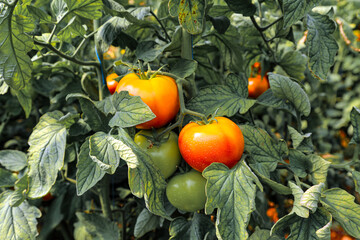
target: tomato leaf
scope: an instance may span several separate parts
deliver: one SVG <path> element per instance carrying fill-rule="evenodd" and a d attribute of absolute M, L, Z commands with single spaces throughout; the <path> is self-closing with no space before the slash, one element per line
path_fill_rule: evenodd
<path fill-rule="evenodd" d="M 327 181 L 326 180 L 328 169 L 331 163 L 325 160 L 319 156 L 318 155 L 312 154 L 313 155 L 309 155 L 308 158 L 311 163 L 311 168 L 309 169 L 309 173 L 311 176 L 311 180 L 313 184 L 325 183 Z"/>
<path fill-rule="evenodd" d="M 337 222 L 339 222 L 346 232 L 352 236 L 356 238 L 360 238 L 360 205 L 354 202 L 355 197 L 350 194 L 344 190 L 339 188 L 333 188 L 327 190 L 323 192 L 320 201 L 325 207 L 333 216 Z"/>
<path fill-rule="evenodd" d="M 306 191 L 301 197 L 300 201 L 300 205 L 308 209 L 313 213 L 315 213 L 318 207 L 319 200 L 322 192 L 325 186 L 324 182 L 313 186 L 306 190 Z"/>
<path fill-rule="evenodd" d="M 265 229 L 261 229 L 257 226 L 256 225 L 255 232 L 247 239 L 250 240 L 278 240 L 283 239 L 278 236 L 270 236 L 270 230 Z"/>
<path fill-rule="evenodd" d="M 1 188 L 6 187 L 13 187 L 17 179 L 16 175 L 14 175 L 11 171 L 1 168 L 0 169 L 0 186 Z"/>
<path fill-rule="evenodd" d="M 119 139 L 128 146 L 132 149 L 132 154 L 129 154 L 129 158 L 136 158 L 137 164 L 129 164 L 129 161 L 127 162 L 129 167 L 128 177 L 129 179 L 129 185 L 131 190 L 134 195 L 140 198 L 144 197 L 145 202 L 147 209 L 151 212 L 155 214 L 163 217 L 169 219 L 168 213 L 165 208 L 165 196 L 166 182 L 164 178 L 159 169 L 155 166 L 150 157 L 150 156 L 137 146 L 124 129 L 119 129 Z"/>
<path fill-rule="evenodd" d="M 261 169 L 259 170 L 257 169 L 257 165 L 251 164 L 250 165 L 250 166 L 254 172 L 260 179 L 261 181 L 269 186 L 276 192 L 283 195 L 287 195 L 291 194 L 291 190 L 290 188 L 283 185 L 265 176 L 261 173 Z"/>
<path fill-rule="evenodd" d="M 71 43 L 71 40 L 79 36 L 83 37 L 86 33 L 86 29 L 85 28 L 81 23 L 77 16 L 73 16 L 75 17 L 71 18 L 67 25 L 58 32 L 56 36 L 61 40 L 67 42 Z"/>
<path fill-rule="evenodd" d="M 270 107 L 281 110 L 284 110 L 296 117 L 296 112 L 294 107 L 292 104 L 288 104 L 286 100 L 276 97 L 271 89 L 269 89 L 266 91 L 257 98 L 257 103 L 261 105 Z"/>
<path fill-rule="evenodd" d="M 355 144 L 360 144 L 360 111 L 357 107 L 353 107 L 350 114 L 351 125 L 353 126 L 354 131 L 353 136 L 350 142 L 350 143 Z"/>
<path fill-rule="evenodd" d="M 51 18 L 51 16 L 47 14 L 44 10 L 41 9 L 31 5 L 26 5 L 27 9 L 32 16 L 37 19 L 40 19 L 40 22 L 43 23 L 52 23 Z"/>
<path fill-rule="evenodd" d="M 309 59 L 309 68 L 312 73 L 317 77 L 323 80 L 325 80 L 330 69 L 330 68 L 334 63 L 336 54 L 338 50 L 338 45 L 333 35 L 336 28 L 335 23 L 327 15 L 323 15 L 316 13 L 312 12 L 306 16 L 306 24 L 308 32 L 306 43 Z"/>
<path fill-rule="evenodd" d="M 269 173 L 275 170 L 278 162 L 283 162 L 282 158 L 284 155 L 288 155 L 288 149 L 286 143 L 282 141 L 276 141 L 270 137 L 270 135 L 264 130 L 260 128 L 247 125 L 240 125 L 244 138 L 245 145 L 245 149 L 250 155 L 253 161 L 252 164 L 261 165 L 261 168 L 257 168 L 264 170 L 260 172 L 266 177 L 269 178 Z"/>
<path fill-rule="evenodd" d="M 160 45 L 153 41 L 141 41 L 137 46 L 136 51 L 135 49 L 135 54 L 137 57 L 137 58 L 142 60 L 146 62 L 151 62 L 158 58 L 163 52 L 170 44 Z"/>
<path fill-rule="evenodd" d="M 310 213 L 308 209 L 300 204 L 301 199 L 304 193 L 304 191 L 298 186 L 294 183 L 290 181 L 289 180 L 289 185 L 292 191 L 292 193 L 294 197 L 294 202 L 293 207 L 291 213 L 295 213 L 300 217 L 304 218 L 308 218 Z"/>
<path fill-rule="evenodd" d="M 304 134 L 300 134 L 297 130 L 290 126 L 288 126 L 288 131 L 289 131 L 292 142 L 294 148 L 303 152 L 307 152 L 308 153 L 313 152 L 313 145 L 311 139 L 311 133 Z"/>
<path fill-rule="evenodd" d="M 256 185 L 261 186 L 260 182 L 243 160 L 230 170 L 226 166 L 220 163 L 213 163 L 202 172 L 203 176 L 207 179 L 206 190 L 207 199 L 205 207 L 205 213 L 210 214 L 217 208 L 216 234 L 219 239 L 245 239 L 249 236 L 246 229 L 250 218 L 251 212 L 255 211 L 255 205 Z"/>
<path fill-rule="evenodd" d="M 182 78 L 185 78 L 193 74 L 196 70 L 198 66 L 198 64 L 195 60 L 191 60 L 181 59 L 173 66 L 170 72 L 175 75 Z"/>
<path fill-rule="evenodd" d="M 53 0 L 50 6 L 53 13 L 56 17 L 57 20 L 61 19 L 66 13 L 67 15 L 67 6 L 64 0 Z"/>
<path fill-rule="evenodd" d="M 76 215 L 79 220 L 80 221 L 76 223 L 78 227 L 82 226 L 94 239 L 111 240 L 116 240 L 120 239 L 120 232 L 118 227 L 116 223 L 111 221 L 107 218 L 106 218 L 101 215 L 93 213 L 94 214 L 89 214 L 78 212 L 77 211 Z"/>
<path fill-rule="evenodd" d="M 205 13 L 205 0 L 169 0 L 169 11 L 170 15 L 174 17 L 178 17 L 179 22 L 182 27 L 188 32 L 193 35 L 200 34 L 203 30 L 204 19 Z"/>
<path fill-rule="evenodd" d="M 179 217 L 175 219 L 171 222 L 169 231 L 171 240 L 194 239 L 205 239 L 206 234 L 214 229 L 213 224 L 208 217 L 203 214 L 200 214 L 195 212 L 193 218 L 189 221 L 184 218 L 185 217 Z"/>
<path fill-rule="evenodd" d="M 238 76 L 234 74 L 229 74 L 226 79 L 227 85 L 215 85 L 209 86 L 200 90 L 197 96 L 190 100 L 188 104 L 188 108 L 192 110 L 202 112 L 207 115 L 214 113 L 217 109 L 217 116 L 226 116 L 231 117 L 238 113 L 244 114 L 255 104 L 256 100 L 251 99 L 247 99 L 248 92 L 247 89 L 247 79 L 243 76 Z"/>
<path fill-rule="evenodd" d="M 307 171 L 311 170 L 312 166 L 312 164 L 308 157 L 303 153 L 300 151 L 294 149 L 290 149 L 289 152 L 289 157 L 290 167 L 293 172 L 299 177 L 303 178 L 307 176 Z"/>
<path fill-rule="evenodd" d="M 304 15 L 308 12 L 314 7 L 322 1 L 320 0 L 311 0 L 307 1 L 299 0 L 284 0 L 283 2 L 284 20 L 284 24 L 283 28 L 287 28 L 290 27 L 299 20 L 304 17 Z"/>
<path fill-rule="evenodd" d="M 80 149 L 80 152 L 78 158 L 76 177 L 76 185 L 78 197 L 79 196 L 83 194 L 96 184 L 96 183 L 102 179 L 105 174 L 105 170 L 104 172 L 97 163 L 93 161 L 90 155 L 89 141 L 88 137 L 83 144 Z"/>
<path fill-rule="evenodd" d="M 135 226 L 134 229 L 134 236 L 137 238 L 139 238 L 146 234 L 148 232 L 154 230 L 162 224 L 164 219 L 151 213 L 151 212 L 146 209 L 148 208 L 144 208 L 138 216 L 136 220 Z"/>
<path fill-rule="evenodd" d="M 355 185 L 355 189 L 359 194 L 360 192 L 360 172 L 356 171 L 352 171 L 352 175 Z"/>
<path fill-rule="evenodd" d="M 287 239 L 291 240 L 300 239 L 314 240 L 329 239 L 330 237 L 330 229 L 332 221 L 331 214 L 324 209 L 320 207 L 315 213 L 311 213 L 308 218 L 303 218 L 298 216 L 294 213 L 291 213 L 285 216 L 278 220 L 271 230 L 271 235 L 275 234 L 283 237 L 283 231 L 289 226 L 291 233 Z"/>
<path fill-rule="evenodd" d="M 300 52 L 298 51 L 289 51 L 284 54 L 281 58 L 279 64 L 281 67 L 289 76 L 298 80 L 302 80 L 305 78 L 304 74 L 306 69 L 307 59 L 307 57 Z"/>
<path fill-rule="evenodd" d="M 0 233 L 1 239 L 25 239 L 34 240 L 38 234 L 37 229 L 37 222 L 36 218 L 40 218 L 41 214 L 40 210 L 33 206 L 29 205 L 27 201 L 22 203 L 16 207 L 12 207 L 10 204 L 10 199 L 12 195 L 12 191 L 5 191 L 0 194 L 0 216 L 2 220 L 0 222 Z"/>
<path fill-rule="evenodd" d="M 27 165 L 27 155 L 23 152 L 16 150 L 3 150 L 1 151 L 0 152 L 0 164 L 7 169 L 11 171 L 19 171 L 26 167 Z"/>
<path fill-rule="evenodd" d="M 250 16 L 254 15 L 256 11 L 256 7 L 252 2 L 251 0 L 225 0 L 230 9 L 236 13 L 239 13 L 245 16 Z"/>
<path fill-rule="evenodd" d="M 311 109 L 310 101 L 308 96 L 305 91 L 301 88 L 299 84 L 295 82 L 290 80 L 288 77 L 276 74 L 269 73 L 269 78 L 270 86 L 275 96 L 291 102 L 297 110 L 305 116 L 309 116 Z"/>
<path fill-rule="evenodd" d="M 102 11 L 101 13 L 102 7 L 103 5 L 101 0 L 84 0 L 80 1 L 76 0 L 63 0 L 66 4 L 68 8 L 68 11 L 75 13 L 75 14 L 85 18 L 92 19 L 97 19 L 101 17 L 102 15 Z"/>
<path fill-rule="evenodd" d="M 29 189 L 28 196 L 32 198 L 37 198 L 46 195 L 56 180 L 58 172 L 63 166 L 65 153 L 66 139 L 66 127 L 58 121 L 64 115 L 59 111 L 55 111 L 53 112 L 49 112 L 43 115 L 30 136 L 29 141 L 30 146 L 29 151 L 28 163 L 29 169 Z"/>
<path fill-rule="evenodd" d="M 110 113 L 115 115 L 110 119 L 109 126 L 114 128 L 115 126 L 123 128 L 131 127 L 151 120 L 155 118 L 156 116 L 147 105 L 143 102 L 139 96 L 130 96 L 128 92 L 122 91 L 118 94 L 114 94 L 111 96 L 104 99 L 103 101 L 95 102 L 96 107 L 101 111 L 107 115 Z"/>

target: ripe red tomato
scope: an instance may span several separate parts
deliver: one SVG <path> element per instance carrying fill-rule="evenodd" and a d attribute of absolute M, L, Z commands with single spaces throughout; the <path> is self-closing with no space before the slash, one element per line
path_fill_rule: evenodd
<path fill-rule="evenodd" d="M 109 90 L 110 94 L 113 94 L 115 91 L 118 84 L 119 83 L 115 80 L 113 80 L 119 76 L 115 73 L 112 73 L 106 77 L 106 83 Z"/>
<path fill-rule="evenodd" d="M 177 87 L 176 83 L 174 79 L 167 76 L 157 75 L 151 79 L 147 80 L 140 79 L 139 75 L 134 73 L 130 73 L 123 77 L 120 81 L 116 89 L 116 92 L 124 91 L 128 91 L 130 95 L 135 96 L 140 96 L 144 103 L 148 105 L 153 113 L 157 116 L 155 118 L 149 121 L 136 126 L 136 127 L 140 129 L 144 129 L 159 128 L 169 123 L 176 115 L 179 110 L 179 96 Z"/>
<path fill-rule="evenodd" d="M 244 150 L 244 140 L 243 135 L 239 127 L 229 119 L 225 117 L 216 117 L 211 123 L 204 125 L 192 122 L 186 125 L 181 131 L 179 137 L 179 145 L 180 153 L 188 164 L 193 168 L 201 172 L 213 162 L 218 162 L 226 165 L 231 169 L 240 160 Z"/>
<path fill-rule="evenodd" d="M 266 74 L 262 79 L 260 74 L 255 77 L 252 77 L 248 79 L 248 87 L 249 97 L 252 98 L 256 98 L 266 91 L 270 86 Z"/>
<path fill-rule="evenodd" d="M 49 201 L 55 198 L 54 197 L 50 192 L 48 193 L 44 196 L 42 198 L 43 201 Z"/>

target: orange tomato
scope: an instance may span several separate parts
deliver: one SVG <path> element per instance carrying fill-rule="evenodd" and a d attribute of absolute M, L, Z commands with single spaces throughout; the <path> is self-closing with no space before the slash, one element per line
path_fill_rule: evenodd
<path fill-rule="evenodd" d="M 262 79 L 260 74 L 255 77 L 250 77 L 248 80 L 248 87 L 249 97 L 252 98 L 256 98 L 258 97 L 268 89 L 269 89 L 270 86 L 266 74 Z"/>
<path fill-rule="evenodd" d="M 179 96 L 177 87 L 176 83 L 174 79 L 170 77 L 162 75 L 157 75 L 149 80 L 140 79 L 139 75 L 134 73 L 129 73 L 121 79 L 117 86 L 115 91 L 119 93 L 121 91 L 128 91 L 130 95 L 135 96 L 140 96 L 143 102 L 149 106 L 151 110 L 157 117 L 149 121 L 136 126 L 137 128 L 142 129 L 160 128 L 167 124 L 175 117 L 179 110 Z"/>
<path fill-rule="evenodd" d="M 112 94 L 115 92 L 115 91 L 118 84 L 119 83 L 115 80 L 113 80 L 119 76 L 115 73 L 112 73 L 106 77 L 106 82 L 108 89 L 111 95 Z"/>
<path fill-rule="evenodd" d="M 244 150 L 244 140 L 243 135 L 239 127 L 231 120 L 225 117 L 215 117 L 217 121 L 213 120 L 208 124 L 202 125 L 199 123 L 192 122 L 186 125 L 181 131 L 179 137 L 179 147 L 181 155 L 190 166 L 196 170 L 201 172 L 209 165 L 214 162 L 222 163 L 231 168 L 240 160 Z"/>

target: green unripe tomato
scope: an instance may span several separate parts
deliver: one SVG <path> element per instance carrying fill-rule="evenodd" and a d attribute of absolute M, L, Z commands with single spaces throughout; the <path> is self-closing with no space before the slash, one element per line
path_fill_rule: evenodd
<path fill-rule="evenodd" d="M 152 131 L 148 130 L 141 130 L 135 135 L 134 140 L 137 145 L 148 153 L 154 163 L 159 169 L 163 175 L 165 179 L 172 175 L 176 170 L 177 167 L 180 163 L 181 157 L 180 152 L 178 146 L 178 137 L 172 130 L 169 134 L 165 134 L 160 141 L 160 143 L 155 144 L 150 140 L 145 137 L 146 136 L 152 137 Z"/>
<path fill-rule="evenodd" d="M 206 180 L 201 174 L 202 173 L 192 170 L 186 173 L 174 176 L 167 184 L 166 193 L 168 199 L 171 204 L 180 210 L 188 212 L 192 212 L 200 210 L 204 208 L 206 200 L 205 188 Z"/>

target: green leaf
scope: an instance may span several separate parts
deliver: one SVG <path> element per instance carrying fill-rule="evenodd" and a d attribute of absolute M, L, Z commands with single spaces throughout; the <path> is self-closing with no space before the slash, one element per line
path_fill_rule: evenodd
<path fill-rule="evenodd" d="M 17 176 L 10 171 L 6 170 L 7 169 L 0 168 L 0 187 L 13 187 L 17 179 Z"/>
<path fill-rule="evenodd" d="M 313 184 L 325 183 L 326 182 L 327 172 L 329 167 L 331 163 L 325 160 L 319 156 L 314 154 L 308 156 L 309 161 L 312 163 L 310 170 L 309 168 L 309 173 L 311 176 L 311 180 Z"/>
<path fill-rule="evenodd" d="M 256 11 L 256 7 L 252 2 L 251 0 L 225 0 L 230 9 L 236 13 L 239 13 L 245 16 L 252 16 L 254 15 Z"/>
<path fill-rule="evenodd" d="M 266 91 L 257 98 L 257 103 L 262 105 L 265 106 L 275 108 L 275 109 L 284 110 L 296 117 L 296 111 L 293 105 L 288 103 L 288 101 L 280 98 L 276 97 L 271 89 L 269 89 Z"/>
<path fill-rule="evenodd" d="M 24 16 L 16 15 L 12 15 L 14 7 L 10 6 L 3 8 L 0 17 L 0 67 L 0 76 L 5 79 L 6 84 L 15 90 L 20 90 L 30 83 L 32 68 L 32 63 L 27 53 L 32 49 L 34 45 L 31 37 L 26 34 L 26 32 L 30 32 L 34 29 L 29 26 L 29 19 Z"/>
<path fill-rule="evenodd" d="M 56 17 L 57 20 L 60 20 L 66 13 L 67 15 L 67 6 L 64 0 L 53 0 L 50 6 L 52 11 Z"/>
<path fill-rule="evenodd" d="M 67 6 L 69 11 L 74 13 L 82 17 L 90 19 L 97 19 L 101 17 L 102 15 L 102 11 L 101 13 L 102 7 L 103 5 L 101 0 L 80 0 L 82 1 L 76 0 L 64 0 Z"/>
<path fill-rule="evenodd" d="M 195 60 L 180 59 L 174 66 L 173 66 L 170 72 L 175 75 L 182 78 L 185 78 L 191 75 L 196 71 L 198 64 Z"/>
<path fill-rule="evenodd" d="M 160 45 L 153 41 L 141 41 L 137 46 L 136 51 L 135 49 L 135 54 L 137 58 L 142 60 L 146 62 L 151 62 L 158 58 L 163 52 L 169 45 L 170 44 Z"/>
<path fill-rule="evenodd" d="M 94 214 L 89 214 L 78 212 L 76 214 L 77 218 L 78 216 L 79 221 L 78 223 L 84 226 L 87 232 L 94 236 L 94 239 L 105 240 L 116 240 L 120 239 L 120 234 L 119 229 L 116 223 L 106 218 L 101 215 L 93 213 Z"/>
<path fill-rule="evenodd" d="M 127 91 L 122 91 L 118 94 L 114 94 L 111 96 L 106 98 L 102 101 L 96 102 L 95 104 L 98 109 L 107 115 L 110 114 L 114 114 L 114 116 L 110 119 L 109 126 L 114 128 L 115 126 L 123 128 L 131 127 L 151 120 L 155 118 L 156 116 L 147 105 L 143 102 L 139 96 L 130 96 Z"/>
<path fill-rule="evenodd" d="M 189 33 L 194 35 L 199 34 L 203 31 L 204 18 L 205 14 L 205 0 L 169 0 L 169 11 L 170 15 L 174 17 L 178 17 L 179 22 L 182 27 Z"/>
<path fill-rule="evenodd" d="M 360 192 L 360 172 L 356 171 L 352 171 L 352 175 L 355 185 L 355 189 L 359 194 Z"/>
<path fill-rule="evenodd" d="M 289 79 L 288 77 L 276 74 L 270 73 L 269 78 L 270 86 L 275 96 L 291 102 L 297 110 L 305 116 L 309 116 L 311 109 L 310 101 L 308 96 L 305 91 L 301 88 L 299 84 Z"/>
<path fill-rule="evenodd" d="M 292 127 L 288 125 L 288 131 L 289 131 L 293 146 L 294 146 L 294 148 L 299 150 L 303 152 L 313 152 L 313 146 L 310 136 L 311 138 L 311 133 L 304 134 L 300 134 L 297 130 Z"/>
<path fill-rule="evenodd" d="M 229 74 L 226 80 L 226 85 L 215 85 L 209 86 L 204 88 L 199 91 L 198 95 L 191 99 L 188 104 L 187 107 L 192 110 L 202 112 L 206 115 L 213 114 L 217 110 L 217 115 L 222 116 L 226 116 L 231 117 L 238 113 L 244 114 L 255 104 L 256 100 L 251 99 L 247 99 L 248 92 L 247 87 L 247 80 L 242 75 L 241 77 L 234 74 Z"/>
<path fill-rule="evenodd" d="M 354 106 L 351 111 L 350 116 L 351 124 L 353 127 L 354 131 L 353 136 L 350 142 L 351 143 L 353 143 L 360 144 L 360 110 L 356 107 Z"/>
<path fill-rule="evenodd" d="M 291 213 L 295 213 L 300 217 L 304 218 L 308 218 L 310 213 L 309 210 L 300 204 L 301 199 L 304 193 L 302 189 L 294 183 L 290 181 L 289 180 L 289 185 L 292 191 L 292 193 L 294 197 L 293 209 L 292 209 Z"/>
<path fill-rule="evenodd" d="M 29 189 L 28 196 L 32 198 L 38 198 L 47 194 L 56 180 L 58 172 L 63 166 L 65 153 L 66 139 L 66 127 L 57 121 L 64 115 L 59 111 L 55 111 L 53 112 L 49 112 L 43 115 L 40 119 L 34 130 L 30 136 L 29 141 L 30 146 L 29 151 L 28 163 L 29 169 Z"/>
<path fill-rule="evenodd" d="M 91 159 L 99 165 L 100 169 L 107 172 L 107 173 L 114 174 L 120 162 L 120 157 L 118 152 L 113 145 L 116 140 L 113 136 L 102 132 L 98 132 L 90 137 L 89 141 L 90 155 Z"/>
<path fill-rule="evenodd" d="M 36 225 L 37 227 L 37 222 L 36 218 L 40 218 L 41 214 L 40 210 L 33 206 L 30 206 L 26 201 L 16 207 L 10 206 L 10 198 L 13 192 L 9 191 L 6 191 L 0 194 L 0 219 L 1 217 L 0 225 L 0 239 L 24 239 L 35 240 L 37 235 L 38 235 Z"/>
<path fill-rule="evenodd" d="M 278 240 L 283 239 L 277 236 L 270 236 L 270 230 L 265 229 L 261 229 L 257 226 L 256 225 L 255 232 L 247 239 L 250 240 Z"/>
<path fill-rule="evenodd" d="M 32 5 L 26 5 L 27 9 L 32 16 L 37 19 L 40 19 L 40 22 L 48 23 L 52 23 L 51 18 L 51 16 L 49 15 L 44 11 L 43 10 Z"/>
<path fill-rule="evenodd" d="M 129 154 L 129 157 L 136 157 L 137 165 L 128 163 L 129 169 L 128 177 L 129 179 L 129 185 L 131 190 L 134 195 L 140 198 L 144 197 L 145 203 L 148 210 L 153 213 L 162 217 L 169 218 L 164 206 L 165 192 L 166 186 L 166 182 L 160 171 L 154 164 L 151 159 L 149 155 L 139 148 L 126 132 L 125 130 L 119 128 L 119 136 L 120 140 L 132 149 L 133 154 Z"/>
<path fill-rule="evenodd" d="M 108 124 L 110 117 L 108 117 L 96 107 L 96 103 L 87 96 L 82 94 L 70 94 L 66 96 L 67 101 L 70 98 L 74 97 L 78 98 L 80 103 L 81 109 L 83 112 L 83 117 L 86 123 L 88 123 L 92 130 L 97 132 L 98 131 L 102 131 L 107 132 L 111 129 L 110 128 Z"/>
<path fill-rule="evenodd" d="M 288 151 L 286 143 L 282 141 L 276 141 L 270 137 L 270 135 L 264 130 L 260 128 L 247 125 L 240 125 L 244 138 L 245 146 L 245 151 L 247 151 L 255 163 L 253 164 L 258 164 L 262 166 L 262 167 L 268 171 L 261 173 L 267 177 L 269 177 L 269 174 L 265 172 L 271 172 L 275 170 L 278 162 L 283 162 L 282 157 L 288 154 Z"/>
<path fill-rule="evenodd" d="M 284 25 L 283 27 L 284 29 L 290 27 L 299 20 L 304 17 L 304 15 L 308 12 L 314 7 L 322 1 L 320 0 L 310 0 L 306 1 L 300 0 L 283 0 L 284 21 Z"/>
<path fill-rule="evenodd" d="M 183 217 L 179 217 L 175 219 L 171 222 L 169 231 L 170 237 L 169 239 L 174 240 L 190 239 L 197 240 L 201 240 L 205 239 L 206 234 L 212 230 L 213 228 L 213 224 L 208 217 L 203 214 L 200 214 L 195 212 L 193 218 L 189 221 L 188 221 Z"/>
<path fill-rule="evenodd" d="M 318 207 L 319 200 L 322 192 L 325 186 L 324 182 L 313 186 L 306 190 L 306 191 L 302 196 L 300 202 L 301 206 L 302 206 L 308 209 L 313 213 L 315 213 Z"/>
<path fill-rule="evenodd" d="M 331 66 L 334 64 L 336 54 L 338 50 L 338 45 L 333 35 L 336 28 L 335 23 L 327 15 L 323 15 L 316 13 L 312 12 L 306 16 L 306 23 L 308 31 L 306 43 L 309 59 L 309 68 L 312 73 L 317 77 L 323 80 L 325 80 L 329 71 Z"/>
<path fill-rule="evenodd" d="M 216 207 L 217 209 L 216 234 L 219 239 L 247 239 L 248 236 L 247 227 L 251 214 L 255 209 L 256 184 L 261 185 L 257 178 L 243 160 L 238 164 L 230 170 L 224 165 L 220 163 L 213 163 L 202 172 L 203 176 L 207 179 L 206 190 L 207 199 L 205 207 L 205 214 L 211 214 Z"/>
<path fill-rule="evenodd" d="M 11 195 L 10 200 L 10 206 L 15 207 L 19 206 L 23 201 L 24 203 L 26 193 L 28 186 L 28 175 L 25 175 L 23 176 L 15 182 L 15 192 Z"/>
<path fill-rule="evenodd" d="M 351 195 L 343 189 L 337 188 L 333 188 L 327 190 L 323 192 L 323 195 L 320 200 L 327 210 L 332 214 L 336 221 L 340 223 L 343 228 L 347 233 L 356 238 L 360 238 L 360 205 L 354 203 L 355 197 Z"/>
<path fill-rule="evenodd" d="M 18 100 L 25 112 L 25 116 L 28 117 L 29 117 L 31 111 L 32 105 L 32 100 L 31 93 L 32 89 L 31 88 L 30 83 L 26 83 L 28 84 L 23 88 L 19 90 L 14 90 L 15 93 L 18 99 Z"/>
<path fill-rule="evenodd" d="M 1 151 L 0 152 L 0 164 L 10 171 L 20 171 L 27 166 L 27 155 L 23 152 L 16 150 L 3 150 Z"/>
<path fill-rule="evenodd" d="M 289 157 L 290 167 L 293 172 L 299 177 L 303 178 L 307 176 L 307 170 L 309 170 L 312 168 L 312 164 L 306 155 L 300 151 L 294 149 L 290 149 L 289 152 Z"/>
<path fill-rule="evenodd" d="M 57 37 L 61 40 L 67 42 L 71 42 L 72 39 L 79 36 L 83 37 L 86 34 L 86 30 L 84 26 L 82 24 L 81 26 L 81 21 L 77 19 L 77 16 L 73 16 L 75 17 L 71 18 L 67 25 L 63 28 L 57 33 Z"/>
<path fill-rule="evenodd" d="M 281 58 L 279 64 L 282 68 L 289 76 L 298 80 L 302 80 L 305 78 L 304 73 L 306 69 L 307 59 L 307 57 L 300 52 L 298 51 L 289 51 L 284 54 Z"/>
<path fill-rule="evenodd" d="M 258 165 L 250 164 L 250 166 L 254 172 L 260 179 L 261 181 L 269 186 L 276 192 L 283 195 L 290 195 L 291 193 L 291 189 L 265 176 L 261 173 L 261 169 L 257 169 Z"/>
<path fill-rule="evenodd" d="M 96 184 L 96 183 L 102 179 L 105 174 L 105 171 L 101 170 L 101 169 L 97 163 L 93 161 L 91 157 L 90 158 L 89 138 L 87 138 L 83 144 L 80 149 L 80 152 L 78 158 L 76 177 L 76 185 L 78 197 L 79 196 L 83 194 Z"/>
<path fill-rule="evenodd" d="M 329 225 L 331 226 L 332 219 L 330 214 L 323 208 L 319 208 L 315 213 L 310 214 L 308 218 L 304 218 L 297 216 L 295 213 L 291 213 L 278 220 L 271 230 L 271 235 L 276 234 L 283 237 L 283 231 L 288 227 L 290 227 L 291 234 L 288 236 L 287 240 L 305 239 L 308 240 L 317 240 L 330 239 L 330 232 Z"/>
<path fill-rule="evenodd" d="M 161 219 L 161 217 L 155 215 L 150 212 L 145 208 L 144 208 L 138 216 L 136 220 L 135 226 L 134 229 L 134 236 L 137 238 L 139 238 L 146 234 L 148 232 L 154 230 L 158 227 L 159 227 L 162 222 Z"/>

